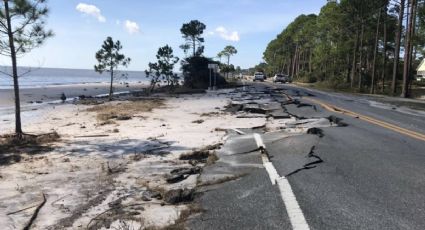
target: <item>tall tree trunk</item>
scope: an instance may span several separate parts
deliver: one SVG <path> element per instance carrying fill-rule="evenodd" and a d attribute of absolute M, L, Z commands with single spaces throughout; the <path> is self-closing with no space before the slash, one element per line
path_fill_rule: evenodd
<path fill-rule="evenodd" d="M 381 75 L 382 82 L 381 93 L 384 93 L 385 89 L 386 68 L 387 64 L 387 22 L 386 24 L 387 16 L 387 5 L 384 9 L 383 24 L 383 64 L 382 77 Z"/>
<path fill-rule="evenodd" d="M 414 48 L 415 39 L 416 25 L 417 8 L 418 0 L 415 0 L 414 3 L 413 13 L 412 17 L 413 19 L 412 24 L 411 37 L 410 48 L 409 46 L 410 51 L 409 64 L 410 62 L 408 80 L 407 85 L 408 83 L 407 90 L 408 88 L 407 93 L 410 98 L 413 74 L 413 66 L 414 62 L 416 59 L 416 50 L 415 48 L 415 53 L 413 52 Z"/>
<path fill-rule="evenodd" d="M 410 72 L 411 56 L 411 49 L 410 49 L 412 37 L 413 26 L 415 5 L 416 1 L 415 0 L 411 0 L 409 1 L 410 5 L 410 10 L 408 18 L 408 27 L 406 32 L 405 47 L 404 63 L 403 78 L 402 92 L 401 97 L 405 98 L 409 96 L 408 91 L 408 85 Z"/>
<path fill-rule="evenodd" d="M 378 50 L 379 34 L 380 22 L 381 18 L 382 10 L 380 10 L 378 16 L 376 31 L 375 37 L 375 41 L 373 57 L 372 75 L 370 93 L 373 94 L 374 94 L 375 88 L 375 82 L 376 68 L 377 50 Z"/>
<path fill-rule="evenodd" d="M 227 58 L 227 68 L 228 68 L 226 72 L 226 78 L 230 77 L 229 76 L 230 70 L 230 55 L 228 55 Z"/>
<path fill-rule="evenodd" d="M 350 54 L 348 53 L 347 52 L 346 59 L 347 63 L 346 64 L 347 67 L 346 72 L 346 83 L 349 83 L 350 81 L 350 75 L 351 71 L 350 60 L 351 62 L 350 58 Z"/>
<path fill-rule="evenodd" d="M 17 64 L 16 49 L 15 51 L 14 39 L 11 22 L 9 4 L 9 0 L 4 0 L 5 14 L 7 21 L 7 31 L 8 35 L 12 66 L 12 74 L 14 86 L 14 90 L 15 110 L 15 132 L 18 138 L 21 138 L 23 133 L 22 129 L 21 120 L 21 112 L 20 101 L 19 84 L 18 79 Z"/>
<path fill-rule="evenodd" d="M 113 67 L 111 67 L 110 70 L 110 75 L 111 73 L 110 78 L 110 84 L 109 97 L 109 101 L 112 101 L 113 97 L 113 77 L 114 73 L 113 71 Z"/>
<path fill-rule="evenodd" d="M 360 71 L 358 79 L 359 79 L 358 85 L 358 89 L 361 90 L 362 86 L 363 64 L 363 49 L 364 31 L 364 20 L 362 20 L 361 24 L 361 31 L 359 53 L 359 60 L 360 64 L 359 69 Z"/>
<path fill-rule="evenodd" d="M 291 64 L 291 60 L 287 60 L 285 67 L 287 74 L 287 75 L 291 76 L 290 69 Z"/>
<path fill-rule="evenodd" d="M 294 78 L 297 73 L 296 72 L 296 65 L 297 61 L 295 60 L 297 60 L 298 52 L 298 45 L 297 43 L 293 59 L 292 68 L 292 74 Z"/>
<path fill-rule="evenodd" d="M 301 65 L 300 63 L 302 56 L 302 51 L 298 52 L 298 53 L 296 61 L 297 65 L 296 66 L 296 70 L 297 74 L 299 74 Z"/>
<path fill-rule="evenodd" d="M 312 59 L 313 53 L 311 48 L 310 47 L 309 54 L 309 73 L 312 73 Z"/>
<path fill-rule="evenodd" d="M 195 38 L 192 39 L 193 53 L 193 57 L 195 57 L 196 53 L 196 42 Z"/>
<path fill-rule="evenodd" d="M 293 63 L 293 59 L 290 55 L 289 59 L 290 59 L 288 67 L 288 72 L 290 76 L 294 77 L 293 74 L 293 70 L 292 72 L 293 68 L 292 70 Z"/>
<path fill-rule="evenodd" d="M 403 24 L 403 20 L 405 7 L 405 0 L 400 0 L 400 7 L 397 26 L 395 50 L 394 59 L 394 63 L 392 77 L 391 91 L 394 97 L 395 93 L 396 95 L 397 87 L 397 78 L 399 65 L 401 42 Z"/>
<path fill-rule="evenodd" d="M 351 81 L 350 85 L 352 89 L 353 88 L 354 82 L 355 77 L 357 72 L 357 52 L 359 48 L 359 37 L 360 37 L 359 33 L 359 29 L 360 28 L 356 27 L 356 37 L 355 44 L 353 52 L 353 60 L 351 70 Z"/>

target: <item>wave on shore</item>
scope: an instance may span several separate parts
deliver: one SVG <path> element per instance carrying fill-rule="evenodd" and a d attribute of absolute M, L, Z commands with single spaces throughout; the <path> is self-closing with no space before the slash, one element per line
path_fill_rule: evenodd
<path fill-rule="evenodd" d="M 99 74 L 93 70 L 83 69 L 72 69 L 50 68 L 41 68 L 19 67 L 17 72 L 20 76 L 20 88 L 39 88 L 47 86 L 60 85 L 67 85 L 91 83 L 100 83 L 109 82 L 110 78 L 109 73 Z M 137 82 L 142 83 L 146 83 L 149 81 L 143 71 L 118 71 L 116 76 L 120 76 L 125 73 L 126 77 L 117 77 L 115 81 L 120 82 L 134 83 Z M 0 67 L 0 89 L 13 89 L 13 82 L 11 77 L 4 73 L 11 73 L 11 67 Z"/>

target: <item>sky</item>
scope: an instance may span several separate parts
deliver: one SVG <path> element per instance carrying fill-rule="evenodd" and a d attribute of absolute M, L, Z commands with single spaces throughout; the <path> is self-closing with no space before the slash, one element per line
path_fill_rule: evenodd
<path fill-rule="evenodd" d="M 327 0 L 83 0 L 47 0 L 50 12 L 47 22 L 47 28 L 53 30 L 55 36 L 47 40 L 45 44 L 22 57 L 18 61 L 19 66 L 87 69 L 92 69 L 96 62 L 94 55 L 108 35 L 121 41 L 123 47 L 123 53 L 132 59 L 129 70 L 145 70 L 150 62 L 155 62 L 155 56 L 158 48 L 168 44 L 173 48 L 176 56 L 183 58 L 185 53 L 178 46 L 184 43 L 180 30 L 182 24 L 196 19 L 204 23 L 207 27 L 204 33 L 205 43 L 205 56 L 214 57 L 227 45 L 235 46 L 238 52 L 231 60 L 232 64 L 246 68 L 252 67 L 262 61 L 262 55 L 268 43 L 273 39 L 293 20 L 301 14 L 319 13 L 321 7 L 325 4 Z M 0 57 L 0 65 L 10 65 L 10 61 L 4 57 Z"/>

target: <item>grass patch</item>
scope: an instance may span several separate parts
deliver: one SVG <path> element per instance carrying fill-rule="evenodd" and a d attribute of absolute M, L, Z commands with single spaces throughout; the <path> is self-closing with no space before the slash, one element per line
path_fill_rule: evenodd
<path fill-rule="evenodd" d="M 97 117 L 96 115 L 97 120 L 103 124 L 108 124 L 107 122 L 114 119 L 117 120 L 127 120 L 131 119 L 133 115 L 141 113 L 151 112 L 154 108 L 160 108 L 164 106 L 164 100 L 160 99 L 146 99 L 148 100 L 143 100 L 119 103 L 114 103 L 99 105 L 94 106 L 86 110 L 92 112 L 97 112 Z"/>
<path fill-rule="evenodd" d="M 54 150 L 51 144 L 60 140 L 59 134 L 55 132 L 50 133 L 37 135 L 27 134 L 23 134 L 21 138 L 19 138 L 15 135 L 4 135 L 0 136 L 0 165 L 4 165 L 13 163 L 17 163 L 21 161 L 21 154 L 36 154 L 50 151 Z"/>
<path fill-rule="evenodd" d="M 50 133 L 37 135 L 27 134 L 23 134 L 21 138 L 17 138 L 15 134 L 10 134 L 0 136 L 0 146 L 3 148 L 22 147 L 26 147 L 37 146 L 47 144 L 58 141 L 60 138 L 59 134 L 57 132 L 54 132 Z"/>

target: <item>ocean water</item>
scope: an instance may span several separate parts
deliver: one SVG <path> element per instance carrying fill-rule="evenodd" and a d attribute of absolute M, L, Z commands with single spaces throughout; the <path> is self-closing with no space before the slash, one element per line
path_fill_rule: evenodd
<path fill-rule="evenodd" d="M 77 69 L 46 68 L 35 68 L 19 67 L 18 70 L 19 75 L 23 75 L 19 79 L 20 88 L 37 88 L 52 85 L 63 85 L 87 83 L 110 82 L 110 77 L 109 73 L 99 74 L 93 70 Z M 124 82 L 133 83 L 137 82 L 148 83 L 149 81 L 143 71 L 119 71 L 116 75 L 116 82 Z M 13 82 L 11 77 L 3 73 L 0 73 L 0 89 L 9 89 L 13 88 Z M 11 73 L 11 68 L 2 66 L 0 69 L 1 72 Z M 124 73 L 126 73 L 126 77 L 120 76 Z"/>

